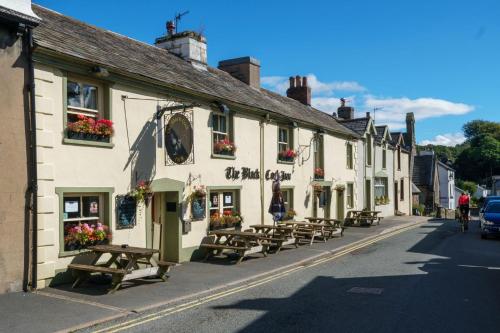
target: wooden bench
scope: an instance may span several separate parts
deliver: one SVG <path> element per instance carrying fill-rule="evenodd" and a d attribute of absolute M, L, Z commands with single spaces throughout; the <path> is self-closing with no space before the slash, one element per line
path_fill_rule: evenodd
<path fill-rule="evenodd" d="M 121 281 L 124 275 L 127 274 L 127 271 L 123 269 L 100 266 L 95 265 L 77 264 L 71 264 L 67 266 L 74 271 L 72 272 L 76 275 L 76 279 L 71 288 L 77 288 L 82 283 L 90 277 L 91 273 L 96 273 L 111 274 L 113 283 L 114 285 L 117 281 Z"/>
<path fill-rule="evenodd" d="M 207 250 L 207 253 L 204 259 L 204 261 L 206 261 L 212 257 L 218 255 L 219 255 L 225 250 L 230 250 L 237 253 L 240 257 L 240 258 L 244 258 L 245 253 L 249 248 L 244 246 L 228 245 L 222 244 L 204 243 L 200 245 L 200 248 L 203 248 Z"/>
<path fill-rule="evenodd" d="M 162 280 L 166 281 L 169 277 L 167 274 L 171 269 L 171 267 L 173 267 L 179 265 L 178 263 L 165 261 L 159 260 L 161 261 L 157 261 L 158 267 L 159 267 L 158 274 Z"/>

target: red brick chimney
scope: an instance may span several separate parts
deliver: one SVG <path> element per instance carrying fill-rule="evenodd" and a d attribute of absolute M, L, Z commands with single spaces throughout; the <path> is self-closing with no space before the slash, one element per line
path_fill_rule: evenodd
<path fill-rule="evenodd" d="M 301 77 L 297 75 L 294 79 L 294 76 L 289 78 L 290 82 L 290 86 L 286 92 L 288 97 L 296 100 L 306 105 L 311 106 L 311 89 L 307 83 L 307 77 Z"/>

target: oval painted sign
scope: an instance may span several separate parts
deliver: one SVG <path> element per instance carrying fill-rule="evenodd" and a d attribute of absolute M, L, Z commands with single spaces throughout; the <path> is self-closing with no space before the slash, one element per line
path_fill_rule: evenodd
<path fill-rule="evenodd" d="M 165 130 L 165 144 L 168 156 L 175 164 L 182 164 L 188 159 L 192 151 L 193 143 L 193 133 L 192 126 L 187 117 L 180 113 L 173 115 L 169 120 Z"/>

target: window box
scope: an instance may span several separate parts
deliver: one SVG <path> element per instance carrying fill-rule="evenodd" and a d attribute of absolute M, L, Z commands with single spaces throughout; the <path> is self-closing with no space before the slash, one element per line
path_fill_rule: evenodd
<path fill-rule="evenodd" d="M 278 154 L 278 161 L 283 162 L 293 163 L 297 155 L 295 151 L 291 149 L 287 149 L 280 151 Z"/>
<path fill-rule="evenodd" d="M 110 138 L 109 136 L 105 136 L 94 134 L 80 132 L 76 132 L 68 130 L 67 133 L 67 138 L 69 139 L 78 140 L 82 140 L 100 142 L 110 143 Z"/>
<path fill-rule="evenodd" d="M 322 168 L 316 168 L 314 171 L 314 179 L 317 180 L 324 180 L 324 172 Z"/>
<path fill-rule="evenodd" d="M 242 218 L 237 209 L 238 204 L 237 195 L 238 191 L 228 190 L 222 190 L 220 191 L 211 191 L 209 195 L 210 199 L 210 205 L 209 209 L 210 213 L 209 226 L 209 230 L 214 230 L 231 228 L 240 229 L 243 218 Z"/>

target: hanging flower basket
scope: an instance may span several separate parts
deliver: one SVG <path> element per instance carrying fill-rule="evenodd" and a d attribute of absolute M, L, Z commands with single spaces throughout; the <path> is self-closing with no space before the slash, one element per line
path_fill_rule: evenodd
<path fill-rule="evenodd" d="M 339 185 L 336 185 L 334 189 L 339 192 L 343 192 L 345 189 L 346 188 L 345 185 L 341 184 L 337 184 Z"/>
<path fill-rule="evenodd" d="M 133 191 L 131 192 L 131 196 L 135 198 L 136 202 L 143 202 L 148 206 L 154 194 L 154 193 L 151 188 L 150 183 L 150 182 L 142 180 L 137 183 L 137 184 Z"/>

